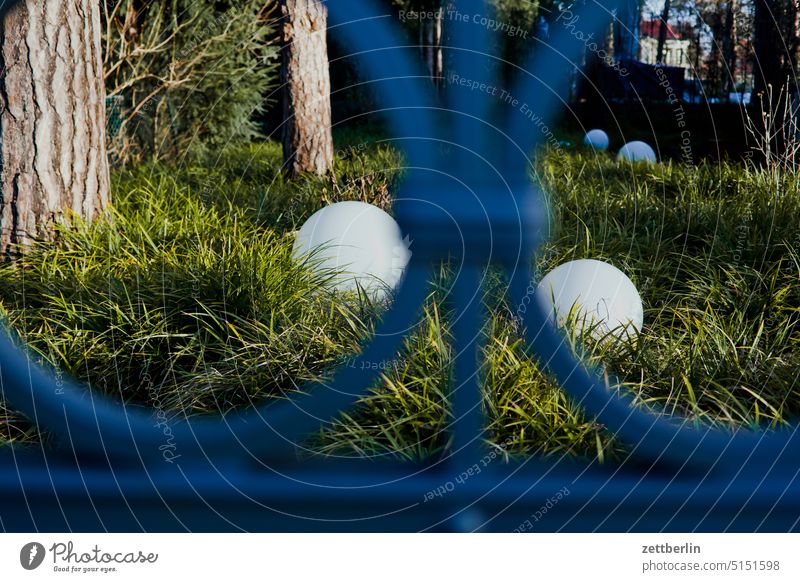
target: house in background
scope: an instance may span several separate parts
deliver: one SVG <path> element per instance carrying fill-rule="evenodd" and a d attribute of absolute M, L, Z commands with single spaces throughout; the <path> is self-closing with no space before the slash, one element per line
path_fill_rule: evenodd
<path fill-rule="evenodd" d="M 691 68 L 689 57 L 690 40 L 681 38 L 681 35 L 668 25 L 666 32 L 664 47 L 663 64 L 665 65 L 687 69 Z M 642 20 L 640 30 L 640 60 L 645 63 L 652 64 L 657 64 L 658 43 L 660 29 L 662 23 L 660 19 Z"/>

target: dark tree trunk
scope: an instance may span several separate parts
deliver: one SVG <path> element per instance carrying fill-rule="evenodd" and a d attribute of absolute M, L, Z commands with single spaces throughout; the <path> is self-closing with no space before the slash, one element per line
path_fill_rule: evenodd
<path fill-rule="evenodd" d="M 99 0 L 22 0 L 3 17 L 0 45 L 2 80 L 0 87 L 0 145 L 2 152 L 0 171 L 0 250 L 5 258 L 14 257 L 35 239 L 52 239 L 54 222 L 63 220 L 72 213 L 89 221 L 103 211 L 109 201 L 109 184 L 105 137 L 105 92 L 102 70 Z"/>
<path fill-rule="evenodd" d="M 433 75 L 438 84 L 442 84 L 444 77 L 443 43 L 443 10 L 440 10 L 437 15 L 434 26 L 434 68 Z"/>
<path fill-rule="evenodd" d="M 641 12 L 643 3 L 639 0 L 624 0 L 620 5 L 614 25 L 614 42 L 615 58 L 620 61 L 629 60 L 637 60 L 639 51 Z"/>
<path fill-rule="evenodd" d="M 664 53 L 664 49 L 668 27 L 669 16 L 671 4 L 670 0 L 665 0 L 659 31 L 657 50 L 656 62 L 663 65 Z"/>
<path fill-rule="evenodd" d="M 722 14 L 718 12 L 714 12 L 709 18 L 707 22 L 711 29 L 712 37 L 711 49 L 707 59 L 707 73 L 706 78 L 707 82 L 706 91 L 709 97 L 723 98 L 722 90 L 724 86 L 725 74 L 721 46 L 724 36 L 724 23 Z"/>
<path fill-rule="evenodd" d="M 436 17 L 420 19 L 419 25 L 420 48 L 425 65 L 429 75 L 435 85 L 440 86 L 444 77 L 443 64 L 443 51 L 442 47 L 443 31 L 443 22 L 444 10 L 441 3 L 436 2 L 426 8 L 426 12 L 433 12 Z"/>
<path fill-rule="evenodd" d="M 735 49 L 736 37 L 735 13 L 737 8 L 735 0 L 728 0 L 724 26 L 724 36 L 722 40 L 722 53 L 725 66 L 725 73 L 723 77 L 723 84 L 721 91 L 726 100 L 728 99 L 731 92 L 735 91 L 736 59 L 736 53 Z"/>
<path fill-rule="evenodd" d="M 689 58 L 693 65 L 690 73 L 692 81 L 690 85 L 690 94 L 692 101 L 698 98 L 702 95 L 701 87 L 698 86 L 702 77 L 701 66 L 701 55 L 702 49 L 701 36 L 703 20 L 699 11 L 697 11 L 695 17 L 696 24 L 694 29 L 695 33 L 691 40 L 689 48 Z"/>
<path fill-rule="evenodd" d="M 285 167 L 289 176 L 293 177 L 306 172 L 322 175 L 328 171 L 332 164 L 334 155 L 331 123 L 330 78 L 326 36 L 327 24 L 327 8 L 324 3 L 313 0 L 281 0 L 283 24 L 283 37 L 281 79 L 284 95 L 283 154 Z"/>
<path fill-rule="evenodd" d="M 797 24 L 798 12 L 796 0 L 755 0 L 754 29 L 754 49 L 755 57 L 753 69 L 755 94 L 766 93 L 767 87 L 771 85 L 774 89 L 773 94 L 777 96 L 781 88 L 790 80 L 794 81 L 794 73 L 797 62 L 797 38 L 798 28 Z"/>

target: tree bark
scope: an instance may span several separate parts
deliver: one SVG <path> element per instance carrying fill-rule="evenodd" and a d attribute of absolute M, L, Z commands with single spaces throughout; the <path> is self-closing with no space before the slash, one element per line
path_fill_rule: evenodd
<path fill-rule="evenodd" d="M 0 251 L 6 259 L 15 256 L 36 239 L 52 240 L 54 223 L 66 220 L 72 213 L 89 221 L 102 212 L 109 202 L 109 181 L 105 139 L 105 91 L 102 71 L 100 13 L 98 0 L 21 0 L 4 16 L 0 33 L 0 68 L 2 72 L 0 89 Z"/>
<path fill-rule="evenodd" d="M 318 0 L 281 0 L 283 31 L 281 79 L 284 93 L 283 155 L 286 172 L 291 178 L 307 171 L 321 176 L 328 171 L 333 161 L 333 145 L 331 124 L 330 79 L 326 37 L 327 23 L 327 6 Z"/>

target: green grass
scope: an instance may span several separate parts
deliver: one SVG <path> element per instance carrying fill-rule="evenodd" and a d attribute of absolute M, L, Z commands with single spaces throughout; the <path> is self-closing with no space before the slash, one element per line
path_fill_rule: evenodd
<path fill-rule="evenodd" d="M 362 297 L 338 297 L 326 290 L 327 273 L 316 274 L 291 260 L 292 231 L 323 204 L 353 198 L 388 208 L 391 192 L 401 177 L 402 158 L 390 147 L 356 134 L 339 135 L 336 169 L 330 177 L 285 184 L 280 174 L 281 150 L 273 143 L 238 147 L 182 167 L 149 166 L 114 174 L 113 209 L 106 220 L 60 228 L 56 243 L 36 244 L 20 262 L 0 266 L 0 310 L 38 356 L 108 395 L 194 414 L 247 407 L 268 398 L 280 398 L 306 380 L 326 377 L 370 338 L 382 309 Z M 629 274 L 641 292 L 645 306 L 645 327 L 637 342 L 611 343 L 570 336 L 574 349 L 615 374 L 643 406 L 722 426 L 777 427 L 798 418 L 800 391 L 795 380 L 800 363 L 799 235 L 795 224 L 800 211 L 798 182 L 728 164 L 696 167 L 618 165 L 612 158 L 578 150 L 565 156 L 544 153 L 537 165 L 537 176 L 552 200 L 552 237 L 536 260 L 540 274 L 566 260 L 583 257 L 605 259 Z M 422 320 L 366 399 L 308 439 L 313 450 L 322 455 L 391 455 L 415 460 L 438 455 L 448 446 L 448 395 L 451 383 L 451 308 L 445 294 L 452 275 L 445 264 L 431 285 Z M 484 291 L 492 315 L 485 328 L 484 397 L 491 439 L 511 453 L 575 455 L 602 460 L 623 458 L 631 443 L 621 443 L 570 401 L 524 350 L 501 274 L 492 271 Z M 40 437 L 23 418 L 0 407 L 0 439 L 26 442 Z"/>
<path fill-rule="evenodd" d="M 615 355 L 597 354 L 626 380 L 626 386 L 652 407 L 682 414 L 696 421 L 767 427 L 781 425 L 799 416 L 800 392 L 796 379 L 800 356 L 800 288 L 798 284 L 800 239 L 795 218 L 800 210 L 800 185 L 792 175 L 775 181 L 774 176 L 727 164 L 692 167 L 669 165 L 629 167 L 603 161 L 599 165 L 577 155 L 555 166 L 545 164 L 543 178 L 554 191 L 554 242 L 549 245 L 542 265 L 545 269 L 572 257 L 607 259 L 630 275 L 641 292 L 645 308 L 645 329 L 639 346 Z"/>

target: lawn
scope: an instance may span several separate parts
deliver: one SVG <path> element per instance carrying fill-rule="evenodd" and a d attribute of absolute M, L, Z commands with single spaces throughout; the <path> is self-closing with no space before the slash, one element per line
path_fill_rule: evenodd
<path fill-rule="evenodd" d="M 308 379 L 323 378 L 359 350 L 380 319 L 381 307 L 361 297 L 338 298 L 325 287 L 330 273 L 315 274 L 292 260 L 293 231 L 323 204 L 355 198 L 389 209 L 391 193 L 402 178 L 402 157 L 388 143 L 351 132 L 338 135 L 335 171 L 327 177 L 286 184 L 280 175 L 281 147 L 274 143 L 239 146 L 194 162 L 115 171 L 113 179 L 113 209 L 106 220 L 60 228 L 56 242 L 38 244 L 19 262 L 0 265 L 0 310 L 38 358 L 117 398 L 148 403 L 180 415 L 224 411 L 283 396 Z M 613 372 L 642 405 L 699 422 L 767 429 L 798 419 L 800 397 L 795 371 L 800 369 L 800 229 L 800 185 L 795 177 L 729 163 L 696 166 L 619 164 L 612 156 L 574 148 L 563 152 L 543 151 L 537 156 L 535 177 L 551 198 L 551 237 L 535 260 L 538 274 L 572 258 L 599 258 L 620 267 L 636 283 L 645 304 L 645 327 L 637 342 L 599 344 L 570 336 L 575 349 Z M 438 455 L 447 447 L 451 358 L 447 287 L 453 276 L 446 263 L 431 284 L 423 319 L 365 400 L 307 440 L 317 454 L 393 455 L 412 460 Z M 487 324 L 483 383 L 490 438 L 512 454 L 570 455 L 610 462 L 621 459 L 633 443 L 622 443 L 573 404 L 524 349 L 500 273 L 490 272 L 483 294 L 492 314 Z M 35 443 L 41 437 L 24 418 L 0 406 L 0 439 Z"/>

